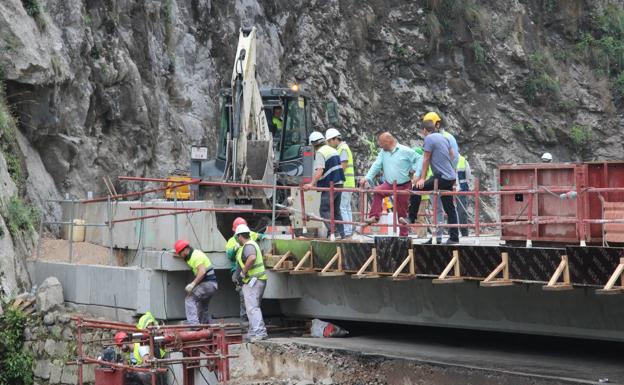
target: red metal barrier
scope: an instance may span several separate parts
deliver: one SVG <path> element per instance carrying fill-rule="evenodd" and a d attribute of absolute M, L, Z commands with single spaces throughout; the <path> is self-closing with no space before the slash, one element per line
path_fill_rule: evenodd
<path fill-rule="evenodd" d="M 451 225 L 438 223 L 435 213 L 431 224 L 416 224 L 406 225 L 412 228 L 426 227 L 439 228 L 473 228 L 477 237 L 481 235 L 482 228 L 502 228 L 503 239 L 512 240 L 570 242 L 602 240 L 602 233 L 597 239 L 595 228 L 602 230 L 605 223 L 624 223 L 624 219 L 612 219 L 605 221 L 601 212 L 597 215 L 593 196 L 602 205 L 598 196 L 607 196 L 624 202 L 624 162 L 604 163 L 590 164 L 561 164 L 501 165 L 499 171 L 500 191 L 482 191 L 477 180 L 473 191 L 439 191 L 436 183 L 433 191 L 422 191 L 398 190 L 394 184 L 392 190 L 384 190 L 376 192 L 394 196 L 395 203 L 400 194 L 432 195 L 434 214 L 438 207 L 437 196 L 473 196 L 475 219 L 473 224 L 459 224 Z M 376 193 L 372 189 L 350 188 L 337 188 L 332 185 L 328 188 L 310 188 L 315 191 L 328 191 L 331 197 L 338 192 L 356 192 L 360 194 L 360 221 L 340 221 L 335 219 L 333 213 L 333 199 L 330 200 L 330 218 L 314 218 L 305 213 L 304 188 L 300 184 L 304 227 L 308 220 L 329 223 L 332 234 L 336 224 L 350 224 L 362 226 L 382 227 L 388 224 L 365 224 L 366 194 Z M 117 220 L 113 223 L 200 211 L 268 213 L 272 210 L 223 208 L 194 209 L 148 206 L 131 208 L 146 210 L 165 210 L 174 212 Z M 501 220 L 494 222 L 480 222 L 481 200 L 485 196 L 499 196 L 501 200 Z M 193 180 L 189 182 L 205 186 L 216 186 L 233 188 L 262 189 L 273 188 L 273 185 L 215 182 Z M 118 179 L 166 183 L 171 181 L 166 179 L 152 178 L 120 177 Z M 397 231 L 399 217 L 394 216 L 392 226 Z M 276 189 L 288 190 L 298 187 L 288 186 L 275 186 Z M 592 180 L 599 180 L 596 185 L 586 183 L 588 174 Z M 153 189 L 131 194 L 149 193 L 160 189 Z M 293 213 L 288 210 L 277 210 L 281 214 Z M 576 193 L 575 199 L 570 195 L 571 191 Z"/>
<path fill-rule="evenodd" d="M 73 317 L 77 328 L 77 356 L 75 360 L 66 364 L 78 365 L 78 384 L 83 385 L 83 364 L 96 364 L 103 368 L 107 368 L 108 373 L 100 373 L 99 378 L 106 383 L 99 384 L 96 379 L 96 385 L 107 385 L 112 379 L 120 377 L 114 371 L 130 371 L 146 373 L 151 373 L 152 384 L 156 384 L 158 373 L 164 373 L 168 371 L 167 366 L 174 364 L 183 364 L 184 371 L 183 380 L 183 385 L 192 385 L 193 377 L 192 372 L 195 368 L 208 367 L 216 373 L 218 381 L 223 382 L 229 381 L 229 359 L 236 356 L 229 355 L 229 345 L 241 343 L 242 338 L 237 324 L 155 326 L 151 326 L 144 330 L 139 330 L 133 325 L 110 321 L 103 321 L 78 317 Z M 130 349 L 136 343 L 150 346 L 149 358 L 145 360 L 142 366 L 135 366 L 122 362 L 111 362 L 84 355 L 83 346 L 85 342 L 82 338 L 84 329 L 101 329 L 113 332 L 120 331 L 128 332 L 130 336 L 122 342 L 122 346 L 127 345 Z M 167 352 L 178 351 L 185 353 L 183 358 L 157 358 L 153 353 L 161 348 L 165 348 Z"/>

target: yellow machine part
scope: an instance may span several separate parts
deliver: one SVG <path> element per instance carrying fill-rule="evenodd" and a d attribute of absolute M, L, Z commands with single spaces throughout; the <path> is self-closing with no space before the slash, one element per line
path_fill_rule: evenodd
<path fill-rule="evenodd" d="M 168 200 L 175 200 L 173 199 L 182 200 L 191 200 L 191 192 L 190 185 L 186 185 L 181 187 L 173 188 L 168 188 L 165 191 L 165 198 Z M 167 187 L 169 187 L 177 183 L 190 181 L 193 179 L 189 176 L 171 176 L 167 178 L 170 182 L 167 182 Z"/>

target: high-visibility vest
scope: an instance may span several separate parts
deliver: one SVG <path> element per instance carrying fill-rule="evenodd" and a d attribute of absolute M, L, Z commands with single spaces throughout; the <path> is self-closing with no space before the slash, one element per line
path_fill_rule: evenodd
<path fill-rule="evenodd" d="M 244 269 L 245 264 L 242 259 L 243 251 L 245 245 L 253 245 L 255 249 L 256 253 L 256 258 L 252 267 L 248 271 L 245 278 L 243 279 L 243 283 L 248 283 L 253 276 L 261 280 L 267 280 L 268 278 L 265 271 L 265 267 L 263 261 L 262 251 L 256 242 L 252 240 L 248 240 L 243 246 L 238 249 L 236 257 L 238 263 L 241 269 Z"/>
<path fill-rule="evenodd" d="M 197 276 L 198 272 L 198 266 L 204 265 L 206 270 L 206 274 L 204 280 L 216 281 L 216 276 L 210 260 L 201 250 L 194 249 L 187 263 L 192 270 L 194 275 Z"/>
<path fill-rule="evenodd" d="M 457 168 L 458 184 L 459 182 L 460 191 L 470 191 L 469 186 L 466 175 L 466 160 L 464 156 L 460 155 L 459 158 Z"/>
<path fill-rule="evenodd" d="M 232 236 L 227 242 L 225 246 L 226 255 L 231 263 L 231 269 L 230 267 L 231 272 L 235 272 L 237 267 L 236 254 L 239 247 L 239 244 L 235 236 Z M 256 241 L 261 237 L 257 232 L 250 231 L 250 236 L 251 240 Z"/>
<path fill-rule="evenodd" d="M 142 315 L 136 325 L 136 329 L 142 330 L 146 329 L 150 325 L 158 325 L 157 321 L 150 311 L 147 311 L 143 316 Z M 137 364 L 138 365 L 142 362 L 142 358 L 140 356 L 138 349 L 140 345 L 139 343 L 134 343 L 134 349 L 133 356 L 136 361 L 139 361 Z M 166 354 L 166 350 L 161 348 L 160 351 L 161 359 Z M 138 356 L 138 360 L 137 359 Z"/>
<path fill-rule="evenodd" d="M 425 180 L 429 179 L 433 174 L 431 167 L 429 167 L 427 173 Z M 430 198 L 430 196 L 428 195 L 422 195 L 421 198 L 421 200 L 429 200 Z"/>
<path fill-rule="evenodd" d="M 340 142 L 336 149 L 339 154 L 343 151 L 346 151 L 348 159 L 347 162 L 347 167 L 344 171 L 345 180 L 344 187 L 347 188 L 355 188 L 355 174 L 354 169 L 353 158 L 352 153 L 349 146 L 344 142 Z"/>
<path fill-rule="evenodd" d="M 282 129 L 283 127 L 283 121 L 280 119 L 276 117 L 273 117 L 272 120 L 273 125 L 278 129 Z"/>
<path fill-rule="evenodd" d="M 331 181 L 335 184 L 340 184 L 344 183 L 345 178 L 343 169 L 342 169 L 338 152 L 332 147 L 326 144 L 316 150 L 324 157 L 325 161 L 324 170 L 323 174 L 317 183 L 317 187 L 329 187 Z"/>

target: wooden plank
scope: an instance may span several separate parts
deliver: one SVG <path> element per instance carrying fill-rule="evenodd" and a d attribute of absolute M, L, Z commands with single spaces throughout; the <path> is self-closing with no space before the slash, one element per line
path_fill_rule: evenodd
<path fill-rule="evenodd" d="M 561 261 L 548 283 L 548 284 L 543 286 L 543 290 L 558 290 L 556 291 L 565 290 L 569 290 L 573 288 L 570 282 L 570 278 L 568 260 L 567 255 L 561 255 Z M 558 282 L 559 278 L 563 275 L 563 282 L 561 283 Z"/>
<path fill-rule="evenodd" d="M 502 262 L 498 265 L 494 271 L 492 271 L 484 281 L 480 282 L 480 286 L 486 287 L 509 286 L 514 284 L 509 278 L 509 260 L 507 252 L 503 252 L 501 255 Z M 503 276 L 502 278 L 495 278 L 502 272 Z"/>

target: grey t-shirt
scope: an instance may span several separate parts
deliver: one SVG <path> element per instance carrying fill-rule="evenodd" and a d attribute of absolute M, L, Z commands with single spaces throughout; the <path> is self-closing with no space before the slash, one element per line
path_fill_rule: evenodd
<path fill-rule="evenodd" d="M 242 254 L 242 259 L 245 264 L 249 256 L 254 255 L 255 257 L 256 251 L 255 247 L 251 244 L 247 244 L 249 245 L 245 245 Z"/>
<path fill-rule="evenodd" d="M 441 178 L 447 180 L 456 180 L 456 174 L 450 157 L 449 150 L 451 149 L 451 145 L 448 139 L 441 134 L 437 133 L 433 133 L 428 135 L 427 135 L 424 141 L 423 150 L 431 153 L 430 162 L 430 166 L 434 175 L 440 175 Z M 458 153 L 453 155 L 457 157 Z"/>

